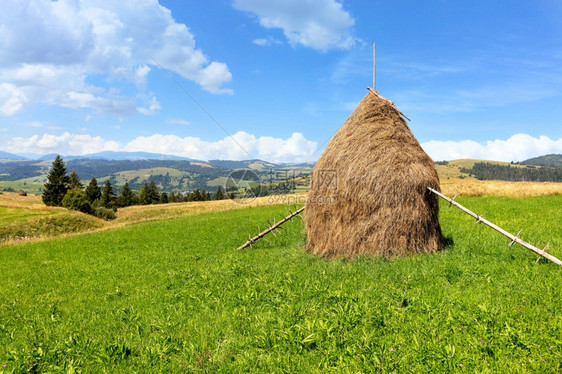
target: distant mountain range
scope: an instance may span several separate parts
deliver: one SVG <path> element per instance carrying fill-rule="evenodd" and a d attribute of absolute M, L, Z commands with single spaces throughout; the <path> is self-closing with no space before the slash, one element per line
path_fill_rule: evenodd
<path fill-rule="evenodd" d="M 225 181 L 238 169 L 250 169 L 254 172 L 250 175 L 257 176 L 265 183 L 283 183 L 287 180 L 299 179 L 299 184 L 306 184 L 305 180 L 315 164 L 277 164 L 256 159 L 240 161 L 222 160 L 203 161 L 161 154 L 142 152 L 103 152 L 80 156 L 61 156 L 68 172 L 74 171 L 87 184 L 91 178 L 96 178 L 100 184 L 108 180 L 118 189 L 127 182 L 131 188 L 139 190 L 145 182 L 154 180 L 161 191 L 188 191 L 196 189 L 211 191 L 225 185 Z M 4 152 L 0 156 L 0 190 L 25 190 L 32 193 L 40 193 L 53 160 L 58 155 L 52 154 L 31 158 Z"/>
<path fill-rule="evenodd" d="M 155 181 L 161 191 L 189 191 L 197 188 L 212 191 L 225 184 L 237 169 L 250 169 L 265 183 L 280 183 L 287 184 L 286 180 L 295 181 L 300 188 L 306 185 L 314 163 L 289 164 L 284 162 L 280 164 L 256 159 L 239 161 L 227 160 L 216 160 L 204 161 L 163 154 L 143 152 L 105 152 L 76 156 L 62 155 L 68 172 L 75 171 L 84 182 L 88 183 L 91 178 L 96 178 L 100 184 L 108 180 L 118 189 L 127 182 L 131 188 L 138 190 L 142 185 L 150 180 Z M 436 167 L 442 179 L 457 178 L 498 179 L 521 177 L 520 180 L 560 180 L 559 168 L 562 168 L 562 154 L 552 154 L 526 160 L 510 168 L 510 163 L 483 161 L 492 165 L 481 166 L 482 160 L 460 160 L 437 163 Z M 40 193 L 53 160 L 57 154 L 40 155 L 16 154 L 0 151 L 0 189 L 23 190 L 34 193 Z M 509 176 L 517 171 L 521 176 Z"/>
<path fill-rule="evenodd" d="M 277 167 L 281 165 L 290 165 L 296 167 L 310 167 L 315 163 L 284 163 L 278 164 L 256 159 L 252 160 L 235 161 L 229 160 L 212 160 L 206 161 L 173 155 L 145 152 L 126 152 L 104 151 L 102 152 L 76 156 L 74 155 L 60 155 L 65 161 L 74 160 L 89 160 L 128 161 L 149 160 L 191 161 L 203 163 L 207 163 L 214 166 L 230 169 L 246 168 L 248 165 L 253 163 L 262 165 L 259 167 Z M 15 154 L 3 151 L 0 151 L 0 160 L 26 160 L 49 161 L 54 160 L 57 155 L 56 153 L 46 154 L 45 155 L 29 153 Z M 517 164 L 543 166 L 562 166 L 562 154 L 550 154 L 533 158 L 520 162 Z"/>
<path fill-rule="evenodd" d="M 2 151 L 0 151 L 0 160 L 26 160 L 30 158 L 28 158 L 23 156 L 10 153 Z"/>
<path fill-rule="evenodd" d="M 206 161 L 173 155 L 145 152 L 126 152 L 104 151 L 102 152 L 76 156 L 74 155 L 61 155 L 64 161 L 77 160 L 96 160 L 119 161 L 159 160 L 164 161 L 190 161 L 204 163 L 208 163 L 214 166 L 222 167 L 230 169 L 247 168 L 249 164 L 255 163 L 261 165 L 260 167 L 277 167 L 280 165 L 288 165 L 296 167 L 309 167 L 315 163 L 285 163 L 277 164 L 257 159 L 251 160 L 236 161 L 228 160 L 214 160 Z M 48 161 L 54 160 L 58 154 L 52 153 L 43 155 L 30 153 L 22 154 L 21 155 L 0 151 L 0 160 L 25 160 Z"/>
<path fill-rule="evenodd" d="M 82 159 L 99 160 L 121 161 L 124 160 L 177 160 L 196 161 L 196 160 L 184 157 L 163 154 L 144 152 L 123 152 L 106 151 L 102 152 L 77 156 L 69 155 L 60 155 L 65 160 L 78 160 Z M 47 161 L 54 160 L 57 156 L 56 152 L 51 154 L 41 155 L 38 157 L 33 158 L 42 161 Z"/>

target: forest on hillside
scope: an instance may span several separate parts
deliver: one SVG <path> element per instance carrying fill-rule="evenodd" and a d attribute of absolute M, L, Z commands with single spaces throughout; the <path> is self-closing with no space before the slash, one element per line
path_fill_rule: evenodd
<path fill-rule="evenodd" d="M 558 166 L 554 167 L 540 167 L 529 165 L 522 167 L 507 165 L 501 165 L 481 162 L 479 163 L 475 163 L 472 168 L 462 168 L 461 172 L 466 173 L 480 180 L 494 180 L 517 181 L 557 182 L 562 182 L 562 167 Z"/>

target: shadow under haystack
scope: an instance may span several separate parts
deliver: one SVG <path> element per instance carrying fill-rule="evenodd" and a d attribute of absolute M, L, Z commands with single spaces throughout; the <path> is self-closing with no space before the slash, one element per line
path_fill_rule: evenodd
<path fill-rule="evenodd" d="M 438 197 L 430 192 L 427 187 L 439 190 L 439 179 L 432 159 L 424 152 L 399 112 L 391 102 L 374 92 L 369 92 L 329 143 L 313 170 L 311 186 L 304 215 L 308 238 L 308 251 L 327 257 L 351 257 L 357 255 L 372 255 L 395 256 L 418 253 L 433 252 L 443 247 L 443 240 L 438 219 Z"/>

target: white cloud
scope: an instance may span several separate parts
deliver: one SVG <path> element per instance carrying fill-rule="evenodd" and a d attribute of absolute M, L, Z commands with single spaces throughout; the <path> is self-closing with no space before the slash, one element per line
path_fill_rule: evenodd
<path fill-rule="evenodd" d="M 2 149 L 9 152 L 49 154 L 54 153 L 73 155 L 82 155 L 109 150 L 114 151 L 139 151 L 168 154 L 204 160 L 215 159 L 241 160 L 257 158 L 273 162 L 301 162 L 310 161 L 317 148 L 318 144 L 305 138 L 302 133 L 294 133 L 287 139 L 268 137 L 259 137 L 240 131 L 233 135 L 214 142 L 205 141 L 195 137 L 181 137 L 174 135 L 155 134 L 148 136 L 140 136 L 123 145 L 111 140 L 106 140 L 99 136 L 93 136 L 85 134 L 73 134 L 66 132 L 61 135 L 45 134 L 41 136 L 35 135 L 28 138 L 15 137 L 0 145 Z"/>
<path fill-rule="evenodd" d="M 471 140 L 455 141 L 436 141 L 434 140 L 421 144 L 423 149 L 435 160 L 448 160 L 469 158 L 510 162 L 511 161 L 523 161 L 530 158 L 548 154 L 558 153 L 562 153 L 562 138 L 554 140 L 546 136 L 542 136 L 535 138 L 527 134 L 516 134 L 505 140 L 490 140 L 483 144 Z"/>
<path fill-rule="evenodd" d="M 134 81 L 137 86 L 139 90 L 144 91 L 146 88 L 146 82 L 148 73 L 152 70 L 146 65 L 142 65 L 137 68 L 134 72 Z"/>
<path fill-rule="evenodd" d="M 262 46 L 266 46 L 270 44 L 270 41 L 268 39 L 262 38 L 257 38 L 259 39 L 254 39 L 252 42 L 257 45 Z"/>
<path fill-rule="evenodd" d="M 253 40 L 252 43 L 263 47 L 275 44 L 282 44 L 280 41 L 272 37 L 267 37 L 269 38 L 258 38 Z"/>
<path fill-rule="evenodd" d="M 13 115 L 22 109 L 22 108 L 28 101 L 28 100 L 24 93 L 19 90 L 15 85 L 7 83 L 0 83 L 0 114 L 7 116 Z"/>
<path fill-rule="evenodd" d="M 161 108 L 161 106 L 155 96 L 152 96 L 148 103 L 148 107 L 147 108 L 143 107 L 138 107 L 137 110 L 141 113 L 145 115 L 152 115 L 158 112 Z"/>
<path fill-rule="evenodd" d="M 104 77 L 110 84 L 117 84 L 123 79 L 136 85 L 139 91 L 144 91 L 151 66 L 159 65 L 197 83 L 204 89 L 213 93 L 232 93 L 232 90 L 221 87 L 233 77 L 224 63 L 209 60 L 195 45 L 195 40 L 187 26 L 176 22 L 168 9 L 161 6 L 157 0 L 100 1 L 96 0 L 75 1 L 71 0 L 4 0 L 0 19 L 0 114 L 10 116 L 37 103 L 43 103 L 74 108 L 81 107 L 93 107 L 99 111 L 128 115 L 136 112 L 135 98 L 126 97 L 114 89 L 108 89 L 88 83 L 88 77 L 95 75 Z"/>
<path fill-rule="evenodd" d="M 93 153 L 108 150 L 116 151 L 119 147 L 118 143 L 114 141 L 107 141 L 98 136 L 94 137 L 86 134 L 73 134 L 66 132 L 61 135 L 57 135 L 45 134 L 42 136 L 35 135 L 28 138 L 16 137 L 11 139 L 2 147 L 9 152 L 22 153 L 36 153 L 43 154 L 54 153 L 75 155 L 79 155 Z"/>
<path fill-rule="evenodd" d="M 234 6 L 240 10 L 250 12 L 258 17 L 260 25 L 266 28 L 278 28 L 283 30 L 285 36 L 292 45 L 300 45 L 323 51 L 331 49 L 348 49 L 353 47 L 356 41 L 351 33 L 351 29 L 354 24 L 354 19 L 343 7 L 341 3 L 336 0 L 271 0 L 267 1 L 257 0 L 234 0 Z M 257 39 L 259 43 L 253 42 L 259 45 L 264 42 Z"/>
<path fill-rule="evenodd" d="M 204 160 L 215 159 L 244 160 L 243 159 L 257 158 L 273 162 L 298 162 L 309 161 L 317 148 L 317 143 L 306 139 L 301 133 L 294 133 L 287 139 L 268 137 L 259 137 L 240 131 L 233 135 L 215 142 L 209 142 L 193 137 L 186 137 L 182 138 L 175 135 L 168 135 L 156 134 L 145 137 L 141 136 L 131 141 L 122 148 L 126 151 L 141 151 L 170 154 Z"/>

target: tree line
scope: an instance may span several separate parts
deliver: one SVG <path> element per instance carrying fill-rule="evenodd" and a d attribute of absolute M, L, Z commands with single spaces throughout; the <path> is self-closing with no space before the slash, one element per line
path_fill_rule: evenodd
<path fill-rule="evenodd" d="M 468 173 L 478 179 L 483 180 L 495 180 L 520 181 L 558 182 L 562 182 L 562 167 L 537 167 L 533 166 L 519 167 L 515 167 L 507 165 L 501 165 L 486 163 L 475 163 L 471 169 L 463 168 L 462 167 L 461 172 Z"/>
<path fill-rule="evenodd" d="M 60 206 L 90 214 L 106 219 L 114 219 L 117 208 L 135 205 L 163 204 L 171 202 L 221 200 L 225 197 L 221 187 L 213 194 L 204 190 L 197 189 L 192 192 L 184 194 L 173 192 L 169 194 L 165 192 L 160 193 L 154 180 L 150 180 L 141 187 L 138 194 L 130 188 L 127 181 L 119 194 L 115 194 L 115 188 L 108 179 L 102 189 L 98 184 L 96 178 L 92 178 L 86 188 L 77 174 L 74 170 L 68 175 L 64 160 L 58 155 L 53 162 L 52 167 L 47 176 L 47 181 L 44 186 L 42 197 L 43 202 L 49 206 Z"/>

